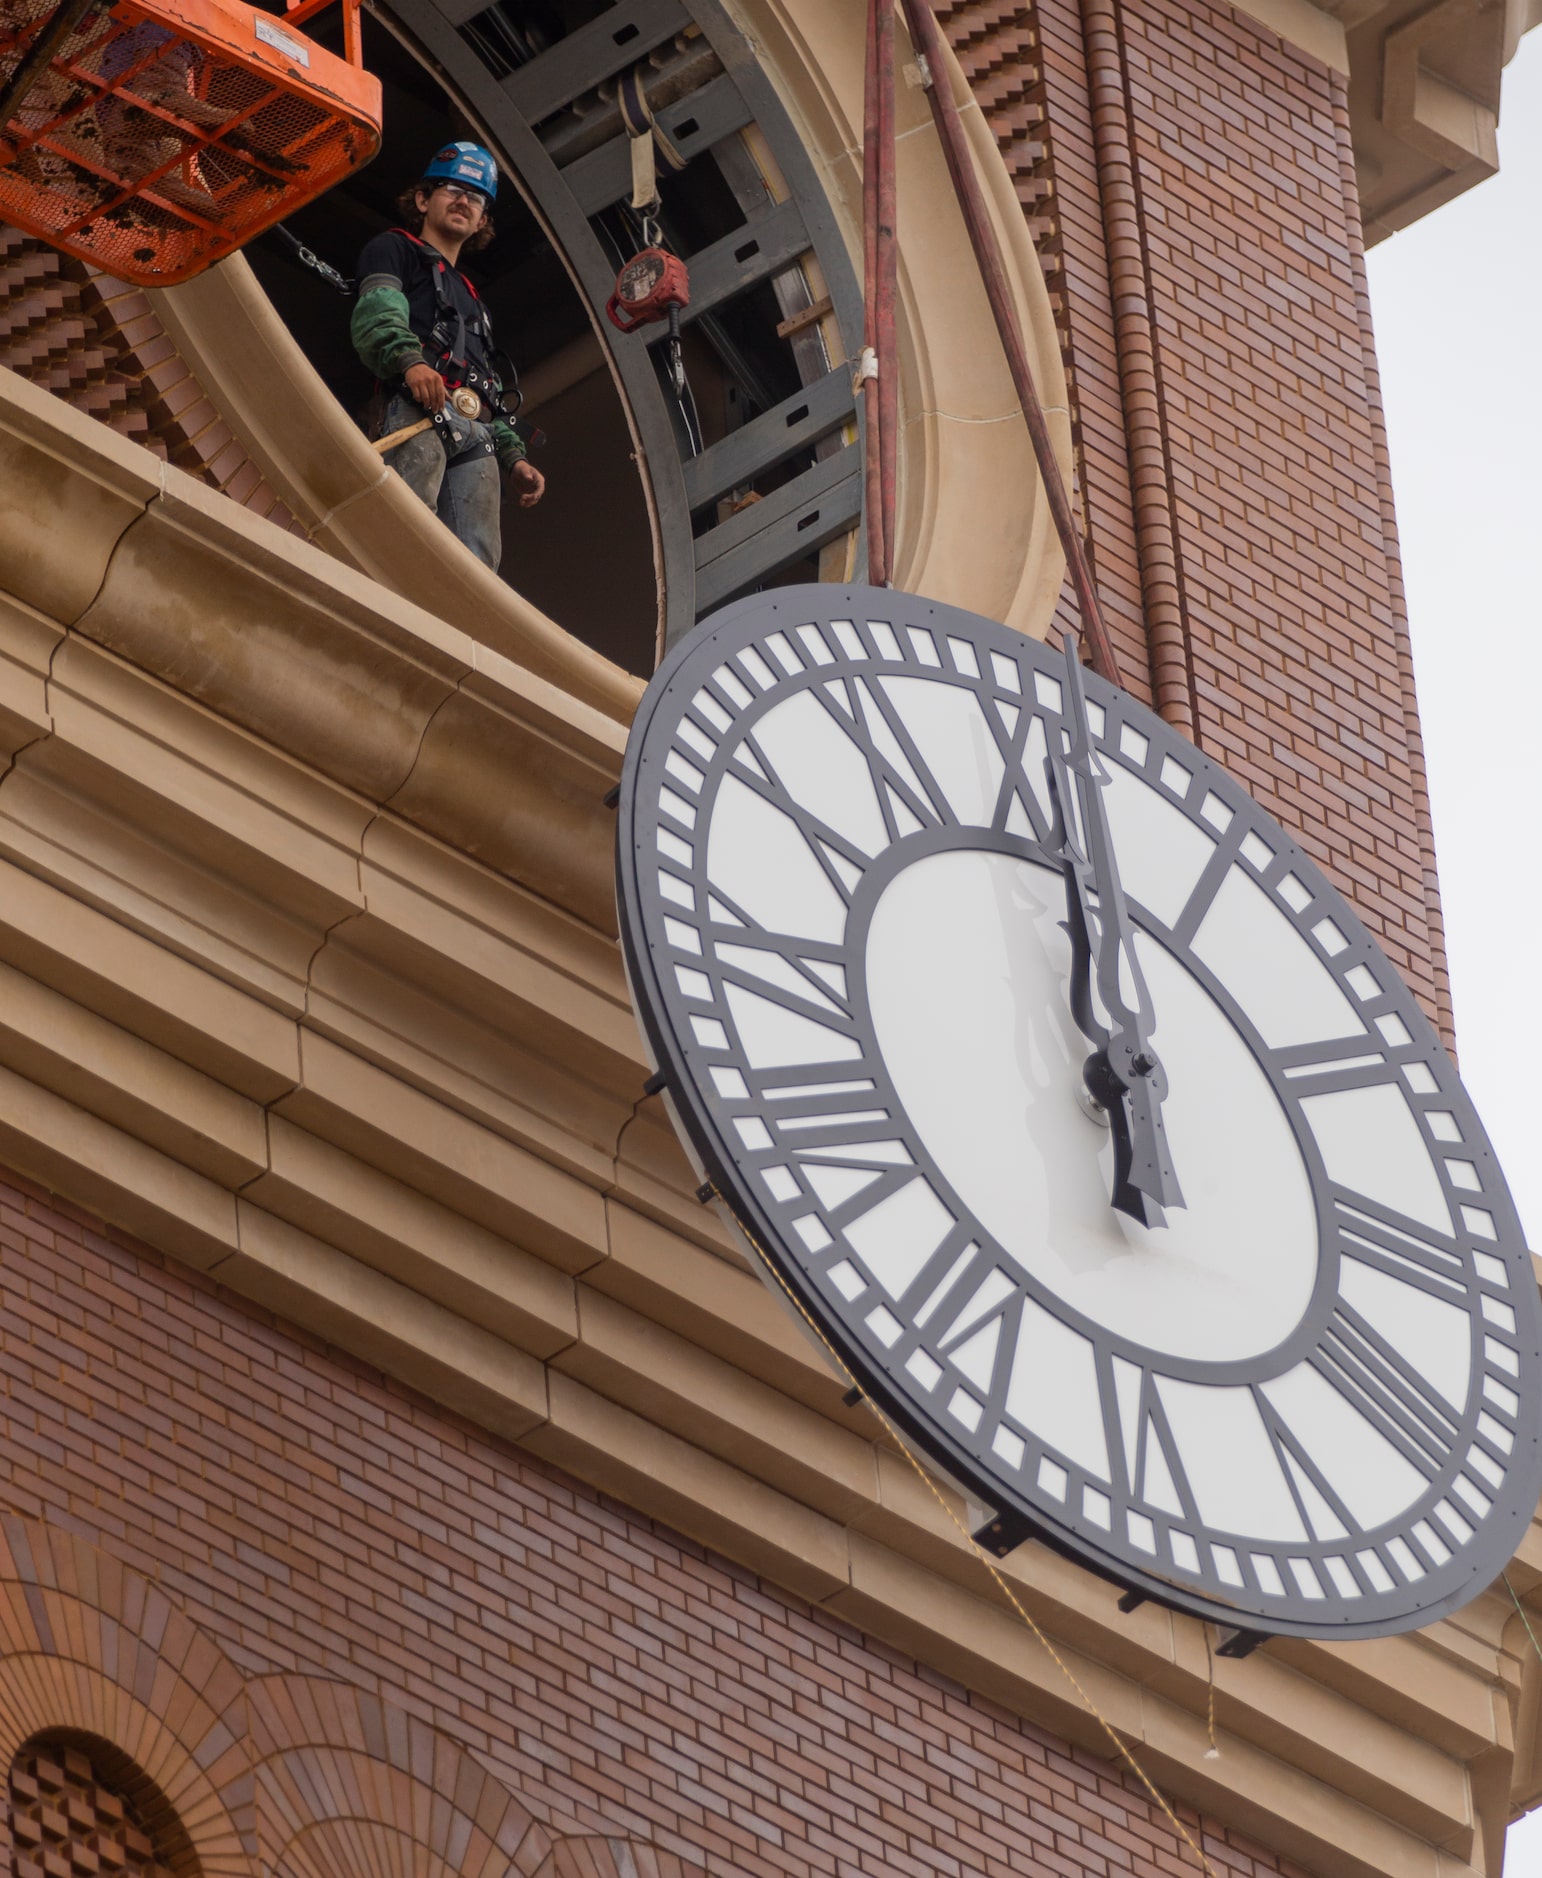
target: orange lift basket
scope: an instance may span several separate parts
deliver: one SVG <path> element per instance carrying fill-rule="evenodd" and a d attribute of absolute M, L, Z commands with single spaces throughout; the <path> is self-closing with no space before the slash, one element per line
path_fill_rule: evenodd
<path fill-rule="evenodd" d="M 339 58 L 294 29 L 331 0 L 302 0 L 279 16 L 236 0 L 0 0 L 0 218 L 122 279 L 158 287 L 194 276 L 369 161 L 380 146 L 381 84 L 362 67 L 358 0 L 342 0 L 345 57 Z"/>

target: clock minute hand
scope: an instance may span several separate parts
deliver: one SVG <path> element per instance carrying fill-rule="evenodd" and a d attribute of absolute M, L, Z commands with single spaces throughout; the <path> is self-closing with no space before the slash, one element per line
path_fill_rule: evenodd
<path fill-rule="evenodd" d="M 1060 852 L 1069 887 L 1065 928 L 1069 935 L 1073 952 L 1070 998 L 1073 1017 L 1084 1035 L 1101 1052 L 1108 1044 L 1112 1032 L 1099 1021 L 1091 989 L 1095 971 L 1093 934 L 1097 931 L 1096 890 L 1092 867 L 1082 846 L 1075 791 L 1063 750 L 1052 752 L 1047 767 L 1052 796 L 1059 811 L 1061 830 Z"/>
<path fill-rule="evenodd" d="M 1093 752 L 1080 666 L 1073 637 L 1064 640 L 1071 733 L 1068 748 L 1054 753 L 1050 772 L 1061 811 L 1073 957 L 1071 1000 L 1074 1018 L 1095 1047 L 1083 1071 L 1089 1090 L 1108 1112 L 1115 1141 L 1114 1207 L 1150 1226 L 1165 1224 L 1164 1207 L 1184 1206 L 1162 1120 L 1162 1102 L 1168 1092 L 1167 1078 L 1152 1043 L 1155 1016 L 1136 952 L 1102 794 L 1108 782 Z M 1111 1022 L 1107 1028 L 1098 1021 L 1090 993 L 1094 969 L 1099 996 Z M 1125 999 L 1125 970 L 1136 994 L 1133 1010 Z M 1081 806 L 1080 818 L 1071 813 L 1073 800 Z"/>
<path fill-rule="evenodd" d="M 1083 1068 L 1084 1079 L 1100 1108 L 1106 1113 L 1114 1140 L 1115 1166 L 1111 1205 L 1151 1227 L 1166 1223 L 1160 1201 L 1142 1190 L 1131 1177 L 1137 1168 L 1172 1165 L 1161 1135 L 1160 1109 L 1141 1099 L 1142 1088 L 1128 1088 L 1113 1075 L 1108 1054 L 1112 1045 L 1122 1061 L 1132 1055 L 1128 1047 L 1121 1049 L 1116 1041 L 1128 1042 L 1135 1019 L 1117 998 L 1116 1031 L 1099 1022 L 1091 989 L 1095 972 L 1102 981 L 1094 955 L 1107 949 L 1091 864 L 1081 846 L 1074 812 L 1070 808 L 1074 788 L 1062 757 L 1049 765 L 1050 782 L 1060 808 L 1063 829 L 1062 858 L 1068 880 L 1067 921 L 1073 954 L 1070 1001 L 1074 1019 L 1095 1049 Z M 1092 934 L 1100 935 L 1097 948 Z"/>

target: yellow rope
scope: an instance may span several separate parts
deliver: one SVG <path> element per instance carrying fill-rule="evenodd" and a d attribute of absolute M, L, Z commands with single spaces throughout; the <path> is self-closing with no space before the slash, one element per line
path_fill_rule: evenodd
<path fill-rule="evenodd" d="M 1180 1837 L 1187 1844 L 1207 1878 L 1218 1878 L 1215 1869 L 1167 1800 L 1141 1766 L 1129 1746 L 1105 1716 L 987 1552 L 980 1545 L 939 1488 L 934 1479 L 881 1408 L 862 1390 L 863 1399 L 991 1576 L 1027 1628 L 1071 1686 Z M 733 1207 L 714 1187 L 711 1192 L 727 1207 L 738 1228 L 768 1272 L 829 1355 L 838 1370 L 853 1388 L 862 1388 L 848 1365 L 783 1277 L 773 1261 Z M 1213 1673 L 1210 1691 L 1209 1740 L 1215 1749 Z"/>
<path fill-rule="evenodd" d="M 1208 1760 L 1221 1758 L 1215 1728 L 1215 1689 L 1214 1662 L 1209 1625 L 1202 1625 L 1205 1639 L 1207 1658 L 1207 1726 L 1208 1746 L 1204 1758 Z"/>

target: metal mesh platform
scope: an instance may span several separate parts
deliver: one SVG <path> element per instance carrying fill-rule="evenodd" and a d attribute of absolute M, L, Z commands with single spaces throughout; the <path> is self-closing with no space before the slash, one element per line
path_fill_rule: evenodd
<path fill-rule="evenodd" d="M 368 161 L 379 147 L 379 81 L 299 34 L 288 21 L 233 0 L 127 0 L 86 7 L 72 25 L 53 0 L 0 0 L 0 95 L 19 89 L 0 134 L 0 217 L 120 278 L 153 285 L 170 285 L 204 269 Z M 357 52 L 357 16 L 344 0 L 349 50 Z"/>

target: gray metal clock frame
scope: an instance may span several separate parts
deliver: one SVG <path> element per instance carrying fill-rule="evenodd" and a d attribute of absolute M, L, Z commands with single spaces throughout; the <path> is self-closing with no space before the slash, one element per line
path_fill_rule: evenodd
<path fill-rule="evenodd" d="M 760 594 L 717 613 L 665 661 L 639 708 L 624 766 L 617 839 L 622 943 L 637 1010 L 682 1128 L 711 1181 L 870 1394 L 924 1451 L 998 1513 L 1008 1535 L 1032 1534 L 1136 1594 L 1249 1633 L 1365 1637 L 1423 1625 L 1464 1602 L 1500 1573 L 1519 1545 L 1542 1492 L 1542 1310 L 1519 1222 L 1483 1128 L 1434 1030 L 1360 919 L 1301 849 L 1231 777 L 1132 697 L 1083 672 L 1088 703 L 1104 712 L 1100 759 L 1136 772 L 1201 827 L 1216 849 L 1175 930 L 1131 899 L 1134 922 L 1177 955 L 1229 1017 L 1268 1078 L 1295 1133 L 1316 1199 L 1322 1253 L 1310 1308 L 1275 1348 L 1254 1359 L 1211 1364 L 1150 1352 L 1076 1313 L 1005 1254 L 952 1188 L 909 1119 L 886 1070 L 867 1005 L 863 969 L 868 921 L 886 884 L 925 854 L 952 847 L 990 849 L 1059 868 L 1059 835 L 1030 788 L 1018 792 L 1035 830 L 1033 839 L 1005 832 L 1006 797 L 1034 715 L 1058 734 L 1059 713 L 1035 696 L 1035 674 L 1059 685 L 1065 664 L 1051 648 L 972 614 L 896 593 L 819 585 Z M 916 1167 L 889 1173 L 891 1185 L 922 1172 L 958 1222 L 910 1288 L 911 1308 L 971 1240 L 1014 1276 L 1024 1292 L 1094 1343 L 1100 1370 L 1117 1354 L 1167 1375 L 1221 1385 L 1265 1382 L 1346 1332 L 1363 1358 L 1392 1372 L 1390 1392 L 1414 1421 L 1377 1425 L 1418 1464 L 1419 1417 L 1450 1455 L 1407 1516 L 1359 1538 L 1278 1548 L 1316 1562 L 1349 1554 L 1358 1597 L 1270 1593 L 1246 1558 L 1261 1542 L 1207 1527 L 1180 1479 L 1190 1517 L 1168 1517 L 1098 1477 L 1113 1506 L 1109 1531 L 1070 1511 L 1022 1488 L 1034 1470 L 1006 1468 L 988 1445 L 1005 1405 L 989 1400 L 973 1437 L 910 1379 L 904 1362 L 926 1339 L 896 1301 L 905 1334 L 885 1348 L 862 1319 L 826 1279 L 831 1254 L 810 1255 L 789 1224 L 814 1201 L 776 1202 L 756 1174 L 787 1148 L 746 1149 L 733 1122 L 762 1112 L 760 1077 L 738 1049 L 707 1050 L 695 1039 L 676 964 L 707 974 L 717 994 L 714 1014 L 728 1026 L 721 964 L 674 948 L 663 922 L 690 918 L 660 891 L 659 829 L 693 843 L 693 867 L 669 865 L 706 909 L 705 843 L 699 836 L 719 786 L 762 715 L 797 690 L 876 671 L 1008 696 L 1022 711 L 1014 738 L 995 725 L 1007 771 L 995 829 L 950 826 L 946 798 L 913 744 L 905 753 L 932 800 L 913 804 L 924 824 L 872 858 L 822 824 L 817 839 L 863 871 L 853 890 L 832 865 L 826 872 L 849 906 L 845 942 L 826 951 L 847 970 L 846 1019 L 812 1007 L 805 1013 L 856 1040 L 861 1059 L 836 1065 L 828 1080 L 872 1077 L 877 1088 L 857 1101 L 887 1108 Z M 1218 889 L 1250 834 L 1266 843 L 1274 858 L 1255 877 L 1367 1021 L 1396 1016 L 1411 1040 L 1378 1046 L 1384 1061 L 1330 1076 L 1335 1089 L 1385 1081 L 1407 1063 L 1424 1064 L 1438 1092 L 1421 1097 L 1404 1088 L 1456 1222 L 1476 1203 L 1492 1218 L 1495 1238 L 1445 1237 L 1414 1221 L 1385 1216 L 1378 1235 L 1396 1277 L 1449 1300 L 1455 1277 L 1448 1263 L 1410 1275 L 1410 1243 L 1458 1261 L 1473 1342 L 1473 1377 L 1482 1378 L 1494 1327 L 1480 1313 L 1486 1291 L 1516 1311 L 1515 1373 L 1502 1375 L 1521 1407 L 1509 1418 L 1471 1387 L 1463 1416 L 1438 1429 L 1390 1350 L 1367 1345 L 1338 1294 L 1338 1200 L 1358 1208 L 1356 1259 L 1375 1262 L 1378 1228 L 1365 1220 L 1365 1199 L 1334 1188 L 1299 1103 L 1324 1083 L 1284 1072 L 1331 1059 L 1321 1044 L 1271 1051 L 1217 977 L 1189 949 L 1206 881 Z M 691 711 L 691 701 L 744 649 L 810 626 L 832 657 L 757 694 L 742 709 L 718 692 L 734 723 L 725 733 Z M 1503 1468 L 1503 1486 L 1482 1485 L 1493 1508 L 1443 1562 L 1410 1532 L 1444 1498 L 1474 1446 Z M 694 832 L 660 809 L 665 764 L 683 723 L 695 724 L 693 762 L 704 774 Z M 1230 1546 L 1244 1565 L 1245 1588 L 1170 1566 L 1172 1528 Z M 1434 1109 L 1456 1116 L 1464 1159 L 1479 1168 L 1481 1193 L 1456 1187 L 1426 1115 Z M 812 817 L 782 793 L 773 769 L 758 752 L 761 777 L 740 764 L 736 776 L 807 826 Z M 1129 1541 L 1123 1510 L 1137 1505 L 1168 1549 L 1156 1559 Z M 794 970 L 821 947 L 756 931 L 755 945 L 780 951 Z M 736 1066 L 752 1093 L 748 1102 L 719 1096 L 707 1067 Z M 832 1124 L 821 1144 L 873 1138 L 871 1125 L 839 1125 L 843 1098 L 828 1098 Z M 838 1247 L 844 1211 L 865 1212 L 878 1197 L 871 1187 L 844 1208 L 816 1209 Z M 842 655 L 831 621 L 854 627 L 869 656 L 853 665 Z M 949 638 L 972 644 L 981 677 L 948 667 Z M 1351 1554 L 1375 1548 L 1394 1589 L 1379 1590 Z M 1013 661 L 1022 692 L 1008 695 L 993 682 L 992 652 Z M 1501 1259 L 1512 1282 L 1495 1289 L 1478 1274 L 1474 1252 Z M 1511 1432 L 1513 1453 L 1494 1449 L 1478 1426 L 1479 1409 Z M 1413 1583 L 1383 1547 L 1396 1537 L 1425 1567 Z M 917 656 L 903 629 L 921 628 L 941 650 L 941 667 Z M 867 622 L 887 621 L 900 637 L 901 659 L 880 651 Z M 755 977 L 742 981 L 759 995 L 796 1011 L 799 1001 Z M 1094 1480 L 1059 1451 L 1047 1450 L 1077 1488 Z M 1349 983 L 1358 966 L 1368 968 L 1381 992 L 1369 999 Z M 1146 740 L 1143 763 L 1120 747 L 1126 724 Z M 1199 812 L 1216 797 L 1230 813 L 1224 832 Z M 1290 877 L 1311 897 L 1293 906 L 1276 889 Z M 1331 928 L 1346 942 L 1330 953 L 1321 935 Z"/>

